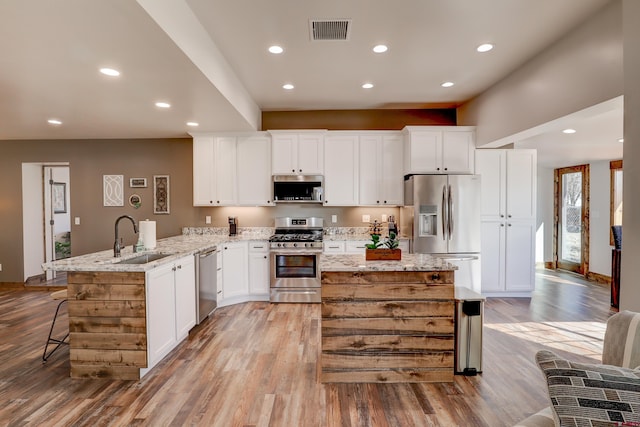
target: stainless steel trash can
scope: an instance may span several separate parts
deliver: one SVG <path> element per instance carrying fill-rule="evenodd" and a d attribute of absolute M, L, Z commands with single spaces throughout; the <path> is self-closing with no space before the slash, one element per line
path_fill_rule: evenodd
<path fill-rule="evenodd" d="M 455 374 L 474 375 L 482 372 L 482 352 L 483 330 L 484 304 L 485 297 L 480 294 L 465 288 L 455 288 Z"/>

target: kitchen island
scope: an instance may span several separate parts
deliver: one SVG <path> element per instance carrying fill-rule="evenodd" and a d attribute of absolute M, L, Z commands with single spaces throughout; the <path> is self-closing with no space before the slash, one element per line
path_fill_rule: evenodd
<path fill-rule="evenodd" d="M 70 376 L 74 378 L 106 378 L 130 380 L 137 380 L 146 374 L 186 337 L 196 321 L 195 254 L 228 242 L 268 239 L 268 234 L 263 233 L 247 234 L 241 236 L 213 235 L 182 235 L 158 240 L 156 249 L 134 254 L 131 246 L 123 249 L 119 258 L 115 258 L 112 250 L 108 250 L 47 263 L 43 265 L 44 270 L 67 271 L 67 286 L 70 342 Z M 158 258 L 142 264 L 133 263 L 138 256 L 150 256 Z"/>
<path fill-rule="evenodd" d="M 454 316 L 455 312 L 454 291 L 454 266 L 441 259 L 427 255 L 402 253 L 402 261 L 365 261 L 364 255 L 323 255 L 321 259 L 322 283 L 322 347 L 320 363 L 320 377 L 322 382 L 452 382 L 454 374 Z"/>

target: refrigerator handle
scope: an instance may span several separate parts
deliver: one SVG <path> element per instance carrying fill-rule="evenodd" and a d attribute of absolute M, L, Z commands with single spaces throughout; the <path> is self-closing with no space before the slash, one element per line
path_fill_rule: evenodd
<path fill-rule="evenodd" d="M 446 185 L 444 185 L 442 191 L 441 217 L 442 229 L 442 236 L 443 240 L 446 240 L 447 224 L 447 201 L 446 203 L 447 198 Z"/>
<path fill-rule="evenodd" d="M 447 199 L 448 207 L 448 221 L 447 219 L 448 227 L 448 237 L 450 241 L 453 233 L 454 224 L 453 221 L 454 216 L 453 209 L 452 192 L 451 185 L 449 185 L 448 190 L 448 201 Z"/>

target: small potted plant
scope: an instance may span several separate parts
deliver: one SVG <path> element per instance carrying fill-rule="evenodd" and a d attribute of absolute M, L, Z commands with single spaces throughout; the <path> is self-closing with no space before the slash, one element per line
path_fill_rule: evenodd
<path fill-rule="evenodd" d="M 389 236 L 385 242 L 380 242 L 380 235 L 376 234 L 371 234 L 372 242 L 366 245 L 365 260 L 401 260 L 401 249 L 398 248 L 399 242 L 397 236 L 394 232 L 390 232 Z"/>

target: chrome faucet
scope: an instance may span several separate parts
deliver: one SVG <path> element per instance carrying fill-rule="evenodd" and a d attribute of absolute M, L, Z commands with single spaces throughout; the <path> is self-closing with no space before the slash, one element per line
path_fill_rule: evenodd
<path fill-rule="evenodd" d="M 133 223 L 134 233 L 138 233 L 138 228 L 134 220 L 131 216 L 127 215 L 123 215 L 118 217 L 115 223 L 115 234 L 114 253 L 114 257 L 120 257 L 121 253 L 121 250 L 123 246 L 121 240 L 118 235 L 118 229 L 119 223 L 123 218 L 127 218 Z"/>

